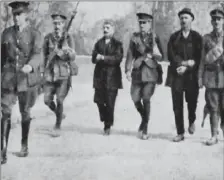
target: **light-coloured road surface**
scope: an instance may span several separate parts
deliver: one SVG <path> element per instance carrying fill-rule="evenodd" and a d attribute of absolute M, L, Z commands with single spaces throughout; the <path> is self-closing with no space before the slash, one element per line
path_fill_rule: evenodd
<path fill-rule="evenodd" d="M 152 104 L 151 117 L 149 125 L 150 139 L 143 141 L 137 138 L 136 132 L 140 122 L 140 118 L 136 111 L 130 98 L 129 89 L 130 83 L 123 78 L 124 85 L 124 89 L 120 91 L 117 99 L 115 113 L 115 124 L 112 130 L 112 134 L 108 137 L 102 135 L 103 124 L 100 123 L 96 106 L 93 102 L 92 76 L 93 70 L 93 65 L 84 64 L 86 60 L 80 60 L 80 72 L 79 76 L 74 78 L 73 89 L 70 93 L 65 102 L 65 111 L 68 117 L 63 121 L 62 132 L 62 136 L 57 138 L 51 137 L 51 130 L 55 121 L 54 115 L 46 107 L 43 102 L 43 98 L 41 95 L 33 110 L 33 114 L 36 118 L 31 125 L 29 144 L 30 155 L 26 158 L 19 158 L 12 155 L 12 153 L 20 149 L 21 129 L 19 125 L 11 131 L 9 143 L 8 163 L 2 166 L 2 180 L 223 180 L 223 138 L 221 134 L 219 138 L 220 140 L 216 146 L 208 147 L 202 143 L 210 136 L 209 120 L 207 120 L 203 129 L 200 126 L 202 115 L 202 111 L 204 104 L 204 90 L 201 90 L 198 105 L 196 127 L 196 132 L 192 137 L 186 132 L 186 141 L 179 143 L 173 143 L 171 140 L 176 133 L 172 108 L 170 92 L 169 88 L 162 86 L 158 86 L 152 100 Z M 187 117 L 187 111 L 185 111 L 185 117 L 186 131 L 188 126 Z"/>

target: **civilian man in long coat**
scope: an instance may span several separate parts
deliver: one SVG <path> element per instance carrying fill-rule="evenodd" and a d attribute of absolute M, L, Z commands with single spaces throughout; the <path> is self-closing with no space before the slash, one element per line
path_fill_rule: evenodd
<path fill-rule="evenodd" d="M 156 85 L 158 82 L 161 71 L 158 71 L 160 66 L 157 61 L 161 61 L 163 57 L 163 53 L 160 41 L 158 35 L 153 36 L 153 32 L 151 28 L 152 26 L 152 22 L 153 16 L 150 14 L 148 14 L 148 9 L 143 9 L 142 11 L 137 13 L 138 20 L 140 29 L 140 32 L 136 32 L 132 35 L 129 46 L 125 66 L 125 72 L 128 80 L 131 81 L 131 96 L 135 106 L 141 117 L 141 123 L 138 130 L 140 138 L 144 140 L 148 139 L 148 124 L 150 113 L 151 98 L 154 93 Z M 155 44 L 153 44 L 153 38 L 155 38 Z"/>
<path fill-rule="evenodd" d="M 187 103 L 188 111 L 189 126 L 188 130 L 190 134 L 193 134 L 195 130 L 195 126 L 196 114 L 197 102 L 199 91 L 198 83 L 197 78 L 201 55 L 202 43 L 202 39 L 201 35 L 197 32 L 191 29 L 191 24 L 194 19 L 194 15 L 189 8 L 183 8 L 178 14 L 180 21 L 181 29 L 172 34 L 169 40 L 168 45 L 168 60 L 170 61 L 170 65 L 168 68 L 168 73 L 166 85 L 171 86 L 173 105 L 173 109 L 175 116 L 175 120 L 177 131 L 177 136 L 172 140 L 175 142 L 179 142 L 184 140 L 184 135 L 185 131 L 184 126 L 183 100 L 183 96 L 185 92 L 185 98 Z"/>
<path fill-rule="evenodd" d="M 103 30 L 104 36 L 96 42 L 92 54 L 92 63 L 96 64 L 94 70 L 93 87 L 95 88 L 94 101 L 97 104 L 100 116 L 100 120 L 104 123 L 104 134 L 109 136 L 111 127 L 114 123 L 114 110 L 116 99 L 118 93 L 118 89 L 122 89 L 122 75 L 120 65 L 122 61 L 123 55 L 123 50 L 122 43 L 116 39 L 115 40 L 114 35 L 115 25 L 113 21 L 109 19 L 104 22 L 103 26 Z"/>
<path fill-rule="evenodd" d="M 65 117 L 63 113 L 63 103 L 68 94 L 71 84 L 71 64 L 75 59 L 76 54 L 75 53 L 74 41 L 71 35 L 69 33 L 65 38 L 63 35 L 63 31 L 65 27 L 66 23 L 67 16 L 66 10 L 64 6 L 55 6 L 52 14 L 51 15 L 54 28 L 54 32 L 51 32 L 45 36 L 43 46 L 44 62 L 41 70 L 44 74 L 45 83 L 44 86 L 44 101 L 51 111 L 53 111 L 56 116 L 56 122 L 54 128 L 55 132 L 54 136 L 59 136 L 60 134 L 61 125 L 62 121 Z M 54 57 L 50 60 L 51 54 L 54 54 Z M 56 96 L 56 104 L 54 101 L 54 96 Z"/>
<path fill-rule="evenodd" d="M 1 45 L 1 63 L 2 67 L 1 78 L 2 79 L 1 86 L 1 106 L 2 110 L 1 127 L 1 162 L 2 164 L 6 163 L 7 159 L 7 150 L 8 142 L 11 126 L 11 117 L 12 107 L 16 102 L 17 96 L 19 101 L 19 107 L 22 119 L 21 123 L 22 133 L 22 138 L 21 143 L 22 147 L 20 152 L 15 154 L 19 157 L 24 157 L 28 155 L 28 137 L 29 133 L 31 116 L 30 115 L 30 109 L 34 104 L 36 97 L 32 97 L 32 103 L 30 103 L 30 96 L 36 87 L 34 86 L 39 83 L 40 77 L 39 68 L 41 63 L 41 59 L 40 54 L 42 45 L 40 32 L 34 29 L 28 24 L 27 19 L 28 7 L 29 3 L 22 1 L 20 2 L 14 2 L 8 3 L 12 10 L 14 25 L 10 27 L 5 29 L 2 34 Z"/>
<path fill-rule="evenodd" d="M 224 13 L 223 9 L 218 7 L 214 9 L 210 12 L 211 18 L 211 23 L 213 27 L 212 31 L 204 36 L 203 41 L 203 49 L 202 58 L 199 70 L 199 86 L 201 87 L 205 86 L 206 90 L 205 95 L 206 105 L 208 108 L 210 116 L 211 138 L 206 141 L 206 145 L 215 145 L 218 141 L 217 134 L 218 136 L 218 124 L 221 115 L 221 127 L 224 136 L 224 50 L 223 52 L 224 46 L 224 33 L 223 29 L 224 21 Z"/>

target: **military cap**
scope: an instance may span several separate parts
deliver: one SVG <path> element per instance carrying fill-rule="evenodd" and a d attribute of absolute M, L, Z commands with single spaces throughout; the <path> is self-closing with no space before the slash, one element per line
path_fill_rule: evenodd
<path fill-rule="evenodd" d="M 104 24 L 108 24 L 114 27 L 115 25 L 115 24 L 114 20 L 110 19 L 105 19 L 103 24 L 106 25 Z"/>
<path fill-rule="evenodd" d="M 145 7 L 140 8 L 137 12 L 136 14 L 138 18 L 138 21 L 147 21 L 153 19 L 153 17 L 150 10 L 152 9 L 147 6 L 148 7 L 143 6 Z"/>
<path fill-rule="evenodd" d="M 11 2 L 7 5 L 10 6 L 12 8 L 12 12 L 13 14 L 17 13 L 26 12 L 28 11 L 29 2 L 27 1 L 15 1 Z"/>
<path fill-rule="evenodd" d="M 214 9 L 210 12 L 210 16 L 213 17 L 217 17 L 224 18 L 224 12 L 223 8 L 219 7 L 218 7 Z"/>
<path fill-rule="evenodd" d="M 63 20 L 67 19 L 68 16 L 67 11 L 69 10 L 65 9 L 67 8 L 61 5 L 55 4 L 57 5 L 53 6 L 51 15 L 52 19 L 56 21 L 58 20 L 65 19 Z"/>
<path fill-rule="evenodd" d="M 194 17 L 195 18 L 193 13 L 192 12 L 190 8 L 183 8 L 182 10 L 178 12 L 178 14 L 179 18 L 182 14 L 189 14 L 192 18 L 194 21 Z"/>

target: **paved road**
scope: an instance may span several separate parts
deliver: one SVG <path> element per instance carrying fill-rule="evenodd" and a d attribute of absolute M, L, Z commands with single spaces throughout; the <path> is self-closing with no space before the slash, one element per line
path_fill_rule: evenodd
<path fill-rule="evenodd" d="M 196 125 L 197 127 L 195 135 L 191 136 L 186 133 L 186 141 L 179 143 L 173 143 L 171 140 L 175 133 L 175 128 L 169 88 L 162 86 L 157 87 L 156 92 L 152 100 L 152 108 L 151 119 L 149 125 L 150 139 L 146 141 L 139 140 L 136 136 L 136 131 L 139 124 L 139 117 L 135 110 L 130 98 L 129 91 L 130 84 L 124 79 L 124 90 L 120 91 L 116 105 L 115 116 L 115 124 L 112 130 L 112 135 L 108 137 L 102 136 L 102 130 L 103 126 L 98 119 L 98 114 L 96 106 L 92 101 L 93 97 L 92 80 L 92 65 L 86 65 L 83 62 L 80 67 L 80 76 L 75 78 L 74 77 L 73 90 L 65 101 L 65 110 L 67 117 L 63 123 L 63 132 L 61 137 L 57 138 L 51 137 L 51 132 L 54 122 L 54 115 L 43 105 L 43 97 L 41 96 L 33 110 L 33 114 L 37 117 L 31 124 L 31 131 L 29 145 L 30 155 L 26 158 L 17 158 L 11 154 L 20 149 L 20 142 L 21 130 L 19 125 L 13 129 L 10 137 L 9 148 L 8 163 L 2 167 L 2 180 L 141 180 L 223 180 L 223 137 L 220 135 L 220 141 L 218 145 L 210 147 L 204 146 L 203 142 L 210 136 L 209 121 L 207 120 L 204 129 L 200 128 L 202 115 L 204 91 L 201 91 L 197 115 L 198 117 Z M 186 130 L 188 125 L 186 120 Z M 186 110 L 185 117 L 187 117 Z"/>

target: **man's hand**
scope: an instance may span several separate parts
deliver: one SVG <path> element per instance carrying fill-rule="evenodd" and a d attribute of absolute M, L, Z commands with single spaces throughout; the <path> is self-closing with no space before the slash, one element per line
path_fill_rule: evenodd
<path fill-rule="evenodd" d="M 180 75 L 182 75 L 186 72 L 187 68 L 188 67 L 182 66 L 181 66 L 177 68 L 177 73 Z"/>
<path fill-rule="evenodd" d="M 187 63 L 188 61 L 188 66 L 191 67 L 193 67 L 195 65 L 195 61 L 193 60 L 188 60 Z"/>
<path fill-rule="evenodd" d="M 131 72 L 129 71 L 127 72 L 126 73 L 126 77 L 128 81 L 131 81 Z"/>
<path fill-rule="evenodd" d="M 144 60 L 145 62 L 153 58 L 152 57 L 152 56 L 149 52 L 146 56 L 146 58 Z"/>
<path fill-rule="evenodd" d="M 21 68 L 22 72 L 23 72 L 27 74 L 31 72 L 33 70 L 32 66 L 29 65 L 29 64 L 25 64 L 27 65 L 24 65 L 22 69 Z"/>
<path fill-rule="evenodd" d="M 57 48 L 56 53 L 59 57 L 62 57 L 64 55 L 64 51 L 60 49 L 58 49 Z"/>
<path fill-rule="evenodd" d="M 100 54 L 97 54 L 96 60 L 97 58 L 98 62 L 100 60 L 104 60 L 104 56 Z"/>

